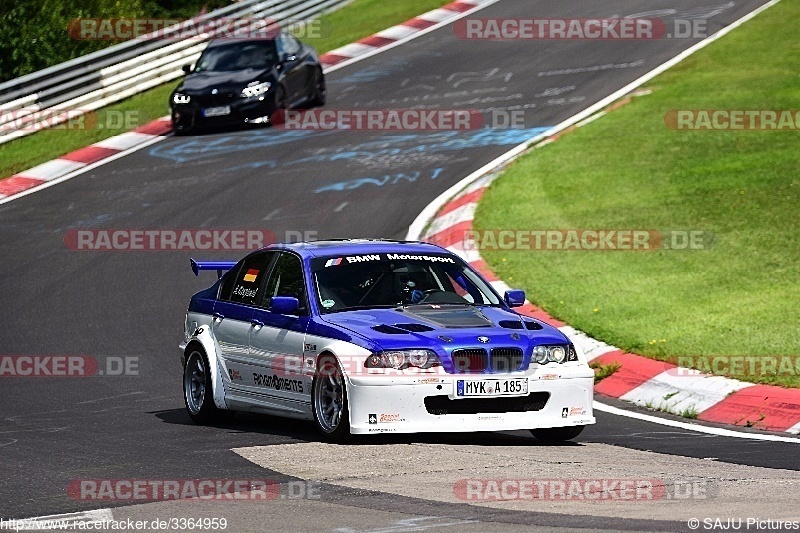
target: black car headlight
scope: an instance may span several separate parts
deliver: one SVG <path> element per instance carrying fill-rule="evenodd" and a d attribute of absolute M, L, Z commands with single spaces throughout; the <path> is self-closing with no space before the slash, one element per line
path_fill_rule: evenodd
<path fill-rule="evenodd" d="M 531 361 L 540 364 L 545 364 L 552 362 L 559 364 L 570 361 L 577 361 L 577 355 L 572 345 L 541 345 L 534 348 Z"/>
<path fill-rule="evenodd" d="M 243 98 L 250 98 L 262 95 L 269 91 L 271 87 L 271 82 L 262 82 L 254 81 L 247 85 L 241 92 L 240 96 Z"/>
<path fill-rule="evenodd" d="M 190 104 L 191 98 L 189 95 L 181 93 L 174 93 L 172 97 L 172 102 L 175 104 L 181 105 Z"/>
<path fill-rule="evenodd" d="M 369 356 L 365 362 L 365 368 L 385 368 L 402 369 L 410 367 L 414 367 L 426 369 L 441 365 L 441 363 L 436 353 L 430 350 L 420 349 L 413 349 L 409 350 L 393 350 L 376 353 Z"/>

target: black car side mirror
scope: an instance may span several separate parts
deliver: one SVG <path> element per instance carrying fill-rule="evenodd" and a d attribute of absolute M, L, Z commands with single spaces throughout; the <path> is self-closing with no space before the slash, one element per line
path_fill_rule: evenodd
<path fill-rule="evenodd" d="M 191 73 L 192 69 L 192 66 L 189 64 L 182 66 L 182 69 L 185 74 L 187 74 Z"/>

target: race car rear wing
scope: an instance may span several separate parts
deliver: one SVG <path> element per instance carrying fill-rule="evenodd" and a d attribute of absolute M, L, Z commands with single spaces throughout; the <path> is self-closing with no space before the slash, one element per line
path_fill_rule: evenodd
<path fill-rule="evenodd" d="M 191 264 L 192 270 L 197 277 L 200 270 L 216 270 L 219 278 L 221 278 L 223 272 L 228 271 L 238 263 L 234 261 L 198 261 L 191 259 Z"/>

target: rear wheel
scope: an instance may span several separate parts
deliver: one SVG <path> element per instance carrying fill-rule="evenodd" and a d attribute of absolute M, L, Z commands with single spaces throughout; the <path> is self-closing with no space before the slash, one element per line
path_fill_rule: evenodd
<path fill-rule="evenodd" d="M 333 442 L 344 442 L 350 438 L 349 414 L 345 381 L 342 371 L 335 357 L 329 355 L 325 355 L 320 358 L 317 372 L 312 385 L 312 407 L 317 428 L 326 440 Z"/>
<path fill-rule="evenodd" d="M 213 401 L 213 390 L 207 358 L 199 349 L 193 349 L 186 360 L 183 379 L 185 405 L 188 413 L 193 422 L 203 425 L 211 422 L 219 412 Z"/>
<path fill-rule="evenodd" d="M 554 428 L 534 429 L 530 430 L 533 435 L 537 440 L 553 442 L 561 442 L 570 440 L 576 437 L 584 430 L 585 426 L 580 426 L 562 427 Z"/>

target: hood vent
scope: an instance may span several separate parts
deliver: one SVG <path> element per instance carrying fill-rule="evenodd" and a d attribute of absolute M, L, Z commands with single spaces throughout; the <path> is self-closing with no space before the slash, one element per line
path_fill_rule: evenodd
<path fill-rule="evenodd" d="M 371 329 L 381 333 L 387 334 L 398 335 L 404 335 L 410 333 L 406 330 L 384 324 L 380 325 L 374 326 Z"/>
<path fill-rule="evenodd" d="M 479 309 L 473 308 L 469 306 L 444 306 L 428 307 L 424 305 L 417 305 L 403 310 L 403 312 L 412 317 L 432 324 L 441 328 L 469 328 L 492 327 L 493 323 L 482 314 Z"/>
<path fill-rule="evenodd" d="M 498 322 L 499 326 L 503 328 L 508 329 L 520 330 L 524 329 L 523 323 L 521 321 L 513 320 L 502 320 Z"/>
<path fill-rule="evenodd" d="M 433 328 L 424 324 L 412 323 L 408 323 L 406 324 L 399 324 L 391 325 L 383 324 L 371 327 L 373 330 L 381 333 L 390 334 L 408 334 L 409 332 L 420 333 L 433 331 Z"/>
<path fill-rule="evenodd" d="M 435 329 L 425 324 L 413 323 L 409 323 L 407 324 L 395 324 L 394 327 L 402 329 L 407 331 L 420 333 L 423 332 L 429 332 Z"/>
<path fill-rule="evenodd" d="M 526 329 L 531 330 L 542 330 L 543 328 L 542 324 L 539 323 L 534 321 L 525 321 L 525 325 Z"/>

